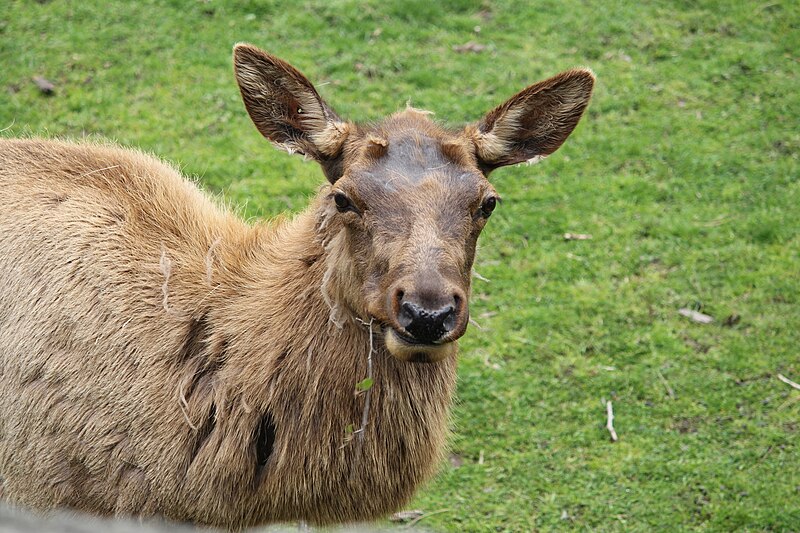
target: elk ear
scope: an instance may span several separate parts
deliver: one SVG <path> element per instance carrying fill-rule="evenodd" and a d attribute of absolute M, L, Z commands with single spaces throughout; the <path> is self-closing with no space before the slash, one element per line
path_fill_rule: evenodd
<path fill-rule="evenodd" d="M 557 150 L 574 129 L 588 104 L 592 92 L 595 76 L 589 69 L 573 69 L 528 87 L 485 115 L 481 121 L 467 128 L 467 132 L 473 140 L 479 165 L 485 173 L 502 166 L 525 162 L 535 162 Z"/>
<path fill-rule="evenodd" d="M 248 44 L 237 44 L 233 50 L 234 71 L 246 109 L 255 125 L 262 134 L 278 147 L 290 153 L 299 153 L 309 156 L 319 162 L 329 180 L 334 183 L 342 174 L 342 149 L 349 128 L 323 100 L 313 86 L 303 74 L 286 62 Z"/>

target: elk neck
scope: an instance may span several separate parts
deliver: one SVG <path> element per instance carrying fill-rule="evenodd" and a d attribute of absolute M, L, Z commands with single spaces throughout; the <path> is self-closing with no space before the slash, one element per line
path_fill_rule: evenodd
<path fill-rule="evenodd" d="M 343 227 L 330 224 L 323 191 L 304 211 L 293 217 L 253 227 L 243 242 L 229 248 L 228 267 L 223 266 L 220 283 L 225 286 L 214 295 L 216 311 L 209 311 L 213 332 L 206 345 L 225 346 L 226 353 L 218 356 L 226 362 L 218 375 L 230 388 L 226 396 L 239 394 L 249 407 L 274 410 L 277 404 L 291 416 L 310 416 L 315 409 L 314 402 L 329 400 L 343 403 L 341 426 L 359 425 L 364 398 L 354 398 L 355 385 L 368 377 L 368 357 L 372 346 L 373 378 L 377 391 L 372 400 L 374 409 L 381 410 L 381 402 L 399 390 L 411 409 L 432 408 L 438 412 L 434 419 L 446 418 L 455 382 L 456 357 L 434 364 L 418 364 L 399 361 L 390 355 L 383 344 L 380 324 L 371 320 L 359 304 L 360 282 L 355 278 L 343 239 Z M 297 398 L 293 400 L 286 396 L 291 390 Z M 419 384 L 419 390 L 408 392 Z"/>

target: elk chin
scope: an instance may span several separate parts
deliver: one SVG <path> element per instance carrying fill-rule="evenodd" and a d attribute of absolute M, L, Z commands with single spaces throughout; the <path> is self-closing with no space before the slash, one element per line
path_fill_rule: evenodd
<path fill-rule="evenodd" d="M 448 342 L 440 345 L 418 344 L 410 343 L 399 336 L 395 330 L 390 327 L 386 327 L 384 334 L 384 342 L 390 354 L 397 359 L 404 362 L 421 363 L 435 363 L 455 355 L 457 350 L 457 342 Z"/>

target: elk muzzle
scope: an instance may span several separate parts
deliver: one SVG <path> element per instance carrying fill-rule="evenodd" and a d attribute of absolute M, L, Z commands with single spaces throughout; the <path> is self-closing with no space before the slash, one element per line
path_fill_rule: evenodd
<path fill-rule="evenodd" d="M 447 305 L 438 309 L 427 309 L 411 302 L 404 302 L 400 307 L 400 311 L 397 317 L 398 322 L 411 337 L 421 343 L 432 344 L 438 341 L 455 328 L 456 319 L 455 306 Z"/>
<path fill-rule="evenodd" d="M 412 362 L 436 362 L 455 354 L 456 346 L 454 342 L 465 332 L 468 320 L 468 308 L 465 296 L 463 291 L 446 283 L 436 290 L 408 290 L 402 285 L 397 285 L 391 290 L 387 308 L 390 321 L 385 330 L 385 339 L 386 345 L 392 355 L 401 360 Z"/>

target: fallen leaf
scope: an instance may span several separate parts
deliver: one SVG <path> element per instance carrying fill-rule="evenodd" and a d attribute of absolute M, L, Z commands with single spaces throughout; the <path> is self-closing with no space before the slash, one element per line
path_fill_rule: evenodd
<path fill-rule="evenodd" d="M 424 512 L 420 510 L 407 510 L 398 512 L 390 516 L 390 521 L 397 523 L 404 523 L 412 521 L 417 519 L 423 516 Z"/>
<path fill-rule="evenodd" d="M 453 50 L 458 53 L 463 53 L 468 52 L 479 53 L 484 51 L 487 47 L 484 45 L 470 41 L 462 45 L 453 46 Z"/>
<path fill-rule="evenodd" d="M 678 310 L 679 314 L 692 320 L 697 323 L 708 324 L 714 321 L 713 317 L 690 309 L 684 308 Z"/>
<path fill-rule="evenodd" d="M 55 89 L 55 85 L 51 82 L 43 77 L 39 76 L 34 76 L 33 81 L 42 93 L 46 95 L 50 95 L 54 94 Z"/>

